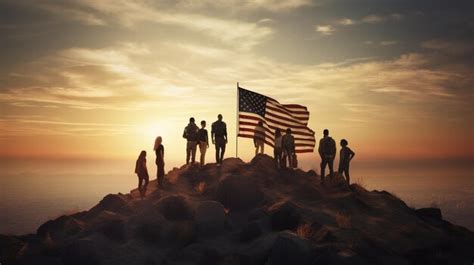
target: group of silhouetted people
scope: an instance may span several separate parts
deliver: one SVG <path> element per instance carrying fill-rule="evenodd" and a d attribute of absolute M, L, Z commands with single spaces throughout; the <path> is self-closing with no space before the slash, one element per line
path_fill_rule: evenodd
<path fill-rule="evenodd" d="M 189 124 L 184 128 L 183 137 L 187 140 L 186 149 L 186 164 L 194 164 L 195 162 L 197 147 L 199 147 L 200 155 L 200 164 L 205 165 L 205 156 L 206 152 L 209 147 L 208 132 L 206 129 L 206 121 L 201 121 L 201 128 L 198 128 L 193 117 L 189 118 Z M 218 116 L 218 120 L 212 124 L 211 135 L 212 142 L 215 146 L 216 150 L 216 162 L 218 167 L 220 167 L 222 163 L 227 142 L 227 128 L 225 122 L 222 121 L 223 117 L 220 113 Z M 138 177 L 138 190 L 142 198 L 145 196 L 149 180 L 149 176 L 146 163 L 146 151 L 141 151 L 137 161 L 136 159 L 135 172 Z M 162 143 L 162 137 L 158 136 L 155 140 L 154 149 L 156 156 L 155 162 L 157 167 L 157 183 L 159 188 L 163 188 L 164 170 L 164 147 Z"/>
<path fill-rule="evenodd" d="M 149 181 L 149 176 L 146 163 L 146 151 L 142 150 L 140 154 L 137 160 L 136 159 L 135 172 L 138 177 L 138 190 L 141 196 L 144 197 L 146 193 L 147 188 Z M 155 140 L 154 149 L 156 156 L 155 163 L 157 166 L 157 184 L 159 188 L 163 188 L 163 181 L 165 173 L 164 170 L 164 147 L 162 144 L 162 137 L 158 136 Z"/>
<path fill-rule="evenodd" d="M 333 163 L 336 155 L 336 144 L 334 139 L 329 136 L 329 130 L 324 128 L 323 133 L 323 138 L 319 142 L 318 152 L 321 158 L 321 183 L 324 183 L 325 179 L 325 169 L 328 165 L 330 173 L 330 177 L 333 177 L 334 175 Z M 341 147 L 340 154 L 338 173 L 342 175 L 346 178 L 347 182 L 350 183 L 349 166 L 350 162 L 356 154 L 348 147 L 348 141 L 343 138 L 340 142 Z"/>
<path fill-rule="evenodd" d="M 209 147 L 208 131 L 206 129 L 206 121 L 200 121 L 201 129 L 195 123 L 195 119 L 191 117 L 188 124 L 184 129 L 183 136 L 186 140 L 186 165 L 194 164 L 198 146 L 200 153 L 200 164 L 205 165 L 205 153 Z M 287 128 L 284 135 L 279 128 L 274 131 L 274 155 L 275 167 L 279 169 L 293 168 L 297 168 L 297 160 L 295 144 L 295 140 L 291 128 Z M 336 144 L 333 138 L 329 137 L 329 129 L 324 129 L 323 133 L 323 137 L 319 142 L 318 152 L 321 158 L 321 183 L 325 182 L 325 170 L 328 166 L 330 178 L 334 176 L 333 164 L 336 154 Z M 212 142 L 215 146 L 216 155 L 216 163 L 219 168 L 222 164 L 227 142 L 227 130 L 225 122 L 222 121 L 223 117 L 219 113 L 218 120 L 213 123 L 211 127 L 211 136 Z M 149 181 L 149 177 L 146 162 L 146 150 L 141 152 L 136 162 L 135 171 L 138 177 L 138 189 L 141 196 L 145 196 Z M 340 142 L 341 148 L 338 172 L 345 177 L 350 184 L 349 165 L 355 154 L 348 146 L 347 140 L 343 139 Z M 154 149 L 156 157 L 155 163 L 157 167 L 157 184 L 159 188 L 163 188 L 164 170 L 164 147 L 162 143 L 162 137 L 158 136 L 155 140 Z M 262 121 L 259 121 L 254 130 L 254 137 L 255 155 L 263 154 L 266 141 L 265 129 Z"/>
<path fill-rule="evenodd" d="M 208 132 L 205 128 L 206 128 L 206 121 L 201 121 L 201 128 L 198 128 L 193 117 L 189 118 L 189 124 L 185 128 L 183 134 L 183 138 L 187 139 L 186 152 L 186 165 L 195 163 L 195 158 L 196 154 L 197 146 L 199 146 L 200 154 L 200 164 L 203 165 L 205 164 L 205 156 L 206 152 L 209 147 Z M 227 130 L 226 123 L 222 121 L 223 117 L 220 113 L 218 116 L 218 120 L 213 123 L 211 127 L 211 136 L 212 142 L 215 146 L 216 152 L 216 161 L 218 167 L 222 164 L 227 142 Z"/>
<path fill-rule="evenodd" d="M 277 128 L 274 134 L 275 137 L 274 142 L 274 156 L 275 166 L 280 169 L 289 168 L 297 168 L 297 161 L 295 149 L 295 140 L 292 134 L 291 128 L 287 128 L 284 135 L 282 135 L 281 130 Z M 255 155 L 264 153 L 265 137 L 265 129 L 263 126 L 263 122 L 260 120 L 254 130 L 254 137 Z"/>

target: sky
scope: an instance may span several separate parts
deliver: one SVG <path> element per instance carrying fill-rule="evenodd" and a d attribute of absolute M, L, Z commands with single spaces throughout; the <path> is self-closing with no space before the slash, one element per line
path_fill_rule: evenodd
<path fill-rule="evenodd" d="M 474 110 L 474 5 L 472 1 L 400 0 L 333 0 L 260 0 L 256 1 L 234 0 L 174 1 L 130 0 L 0 0 L 0 158 L 41 158 L 135 158 L 142 149 L 152 152 L 155 136 L 162 136 L 168 160 L 185 162 L 185 140 L 180 136 L 190 116 L 213 123 L 219 113 L 223 114 L 229 133 L 227 156 L 235 156 L 236 83 L 247 89 L 272 97 L 281 103 L 306 105 L 311 113 L 309 124 L 319 139 L 325 127 L 336 140 L 347 139 L 358 160 L 474 160 L 473 126 Z M 239 139 L 239 156 L 247 160 L 253 156 L 252 140 Z M 314 154 L 305 154 L 304 159 L 318 160 Z M 207 160 L 213 161 L 213 151 L 208 151 Z"/>

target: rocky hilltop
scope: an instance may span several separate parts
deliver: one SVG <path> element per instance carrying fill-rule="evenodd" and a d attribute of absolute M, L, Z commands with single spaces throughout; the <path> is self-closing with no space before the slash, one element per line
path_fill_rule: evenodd
<path fill-rule="evenodd" d="M 58 218 L 47 222 L 40 226 L 35 234 L 20 236 L 0 236 L 0 261 L 2 265 L 13 264 L 77 265 L 164 264 L 220 264 L 224 265 L 251 264 L 432 264 L 471 264 L 474 260 L 474 233 L 462 227 L 454 225 L 442 219 L 441 211 L 435 208 L 415 209 L 409 207 L 397 197 L 385 191 L 369 191 L 356 184 L 348 185 L 339 177 L 329 180 L 325 186 L 319 186 L 320 179 L 316 172 L 296 170 L 279 171 L 274 168 L 273 160 L 265 155 L 259 155 L 248 164 L 234 157 L 226 159 L 220 169 L 213 164 L 175 168 L 166 175 L 165 190 L 157 190 L 155 181 L 150 182 L 146 199 L 141 199 L 137 191 L 133 190 L 128 194 L 109 194 L 90 210 Z"/>

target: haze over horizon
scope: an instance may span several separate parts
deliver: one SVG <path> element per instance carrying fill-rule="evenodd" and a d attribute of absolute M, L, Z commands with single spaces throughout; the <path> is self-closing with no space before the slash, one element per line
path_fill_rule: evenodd
<path fill-rule="evenodd" d="M 167 160 L 184 162 L 185 146 L 182 131 L 191 116 L 208 122 L 208 130 L 218 113 L 222 113 L 228 126 L 229 140 L 226 157 L 235 156 L 236 84 L 286 103 L 306 105 L 310 112 L 309 125 L 320 139 L 323 128 L 329 128 L 334 139 L 347 138 L 359 161 L 388 160 L 474 160 L 473 94 L 474 74 L 474 18 L 472 1 L 377 1 L 311 1 L 307 0 L 217 1 L 130 1 L 54 0 L 26 1 L 0 0 L 0 147 L 0 159 L 26 157 L 135 158 L 142 149 L 152 151 L 154 139 L 159 135 L 163 137 Z M 239 156 L 249 159 L 254 155 L 252 140 L 239 139 Z M 208 152 L 207 161 L 214 162 L 212 145 Z M 304 155 L 303 159 L 317 159 L 315 153 Z M 271 148 L 267 146 L 265 151 L 271 155 Z"/>

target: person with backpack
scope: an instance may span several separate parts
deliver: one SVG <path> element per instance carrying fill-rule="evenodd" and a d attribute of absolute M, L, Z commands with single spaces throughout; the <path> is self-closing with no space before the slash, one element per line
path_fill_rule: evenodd
<path fill-rule="evenodd" d="M 216 162 L 218 167 L 221 166 L 223 159 L 227 142 L 228 141 L 227 134 L 226 126 L 225 122 L 222 121 L 223 117 L 220 113 L 218 116 L 218 120 L 213 123 L 211 127 L 211 133 L 212 143 L 215 144 L 216 152 Z"/>
<path fill-rule="evenodd" d="M 341 147 L 342 147 L 340 151 L 340 157 L 339 162 L 338 173 L 345 177 L 347 181 L 348 184 L 350 184 L 349 168 L 350 162 L 356 154 L 347 146 L 349 144 L 348 143 L 346 139 L 342 139 L 340 142 Z"/>
<path fill-rule="evenodd" d="M 191 158 L 191 163 L 194 164 L 195 162 L 195 158 L 197 145 L 198 137 L 198 131 L 199 129 L 195 123 L 195 120 L 192 116 L 189 121 L 189 123 L 185 128 L 183 134 L 183 138 L 187 139 L 186 154 L 186 165 L 188 165 Z"/>
<path fill-rule="evenodd" d="M 334 140 L 329 135 L 329 131 L 328 129 L 324 129 L 323 133 L 323 137 L 324 138 L 320 139 L 318 151 L 321 158 L 321 183 L 325 182 L 324 181 L 325 175 L 325 169 L 327 165 L 329 168 L 330 173 L 330 177 L 334 177 L 333 163 L 336 153 L 336 144 Z"/>
<path fill-rule="evenodd" d="M 159 188 L 163 188 L 163 182 L 165 173 L 164 172 L 164 147 L 162 144 L 162 138 L 163 137 L 159 136 L 155 139 L 154 150 L 156 155 L 156 159 L 155 162 L 157 166 L 157 184 Z"/>
<path fill-rule="evenodd" d="M 288 162 L 289 168 L 295 168 L 295 155 L 296 157 L 295 148 L 295 142 L 293 134 L 292 136 L 292 132 L 291 128 L 287 128 L 285 135 L 282 136 L 282 144 L 283 158 L 282 156 L 283 163 L 282 168 L 286 168 L 286 162 L 288 158 Z"/>
<path fill-rule="evenodd" d="M 198 142 L 200 153 L 200 164 L 203 166 L 205 163 L 205 156 L 206 152 L 209 147 L 208 136 L 208 131 L 205 129 L 206 125 L 206 121 L 202 120 L 204 121 L 201 121 L 201 127 L 198 132 Z"/>
<path fill-rule="evenodd" d="M 141 197 L 144 198 L 146 194 L 147 186 L 148 186 L 149 178 L 148 172 L 146 164 L 146 151 L 142 150 L 136 162 L 135 171 L 138 177 L 138 190 L 140 194 Z"/>
<path fill-rule="evenodd" d="M 264 153 L 265 137 L 265 129 L 263 126 L 263 122 L 261 121 L 259 121 L 254 130 L 254 145 L 256 149 L 255 150 L 255 155 L 259 154 L 259 148 L 262 155 Z"/>

